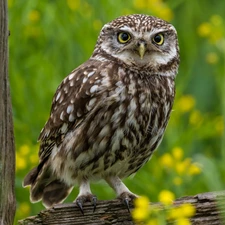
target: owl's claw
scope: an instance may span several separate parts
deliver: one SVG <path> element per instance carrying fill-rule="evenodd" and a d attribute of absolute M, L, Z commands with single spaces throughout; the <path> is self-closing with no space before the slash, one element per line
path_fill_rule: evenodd
<path fill-rule="evenodd" d="M 133 202 L 134 199 L 138 197 L 138 196 L 130 192 L 123 192 L 118 198 L 123 202 L 127 209 L 130 214 L 130 202 Z"/>
<path fill-rule="evenodd" d="M 97 197 L 95 195 L 89 194 L 87 195 L 82 195 L 77 197 L 75 201 L 82 214 L 84 215 L 83 206 L 84 203 L 87 202 L 92 202 L 93 206 L 93 212 L 95 211 L 97 203 Z"/>
<path fill-rule="evenodd" d="M 97 197 L 94 195 L 93 194 L 92 201 L 93 207 L 93 211 L 94 213 L 96 208 L 97 202 Z"/>
<path fill-rule="evenodd" d="M 127 198 L 126 197 L 123 201 L 129 213 L 130 213 L 129 199 Z"/>
<path fill-rule="evenodd" d="M 76 199 L 76 203 L 80 210 L 83 215 L 84 215 L 83 206 L 83 201 L 80 199 Z"/>

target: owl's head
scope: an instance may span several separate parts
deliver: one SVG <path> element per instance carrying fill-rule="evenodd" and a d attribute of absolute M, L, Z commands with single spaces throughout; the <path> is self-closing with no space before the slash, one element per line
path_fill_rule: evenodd
<path fill-rule="evenodd" d="M 177 72 L 179 61 L 179 51 L 177 33 L 174 26 L 163 20 L 152 16 L 138 14 L 133 15 L 122 16 L 105 25 L 101 30 L 95 50 L 92 57 L 97 57 L 110 59 L 110 57 L 121 61 L 127 66 L 150 71 L 159 74 L 167 76 L 173 75 L 174 76 Z"/>

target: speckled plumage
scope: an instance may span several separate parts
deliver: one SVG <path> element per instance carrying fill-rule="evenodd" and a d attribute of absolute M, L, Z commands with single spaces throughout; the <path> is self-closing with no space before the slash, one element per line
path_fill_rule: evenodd
<path fill-rule="evenodd" d="M 102 28 L 98 40 L 91 58 L 73 71 L 62 82 L 54 95 L 50 117 L 42 130 L 39 138 L 40 144 L 40 149 L 39 153 L 40 161 L 39 165 L 28 174 L 24 181 L 24 186 L 31 185 L 31 201 L 38 201 L 42 199 L 45 206 L 49 207 L 64 200 L 70 192 L 74 185 L 80 186 L 80 192 L 76 200 L 78 204 L 82 204 L 93 199 L 89 184 L 93 180 L 105 179 L 115 191 L 118 197 L 131 199 L 136 196 L 122 183 L 121 179 L 129 176 L 139 170 L 149 159 L 161 141 L 168 122 L 173 103 L 175 92 L 174 80 L 177 73 L 179 62 L 179 51 L 176 30 L 171 24 L 155 17 L 143 15 L 130 15 L 118 18 L 107 24 Z M 122 33 L 122 41 L 118 36 Z M 128 36 L 130 40 L 125 40 Z"/>

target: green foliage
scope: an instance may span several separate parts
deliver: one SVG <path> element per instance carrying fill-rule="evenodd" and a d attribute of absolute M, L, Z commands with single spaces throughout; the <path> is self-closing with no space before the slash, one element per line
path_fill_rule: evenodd
<path fill-rule="evenodd" d="M 75 68 L 90 57 L 100 30 L 103 24 L 121 15 L 135 13 L 142 13 L 157 16 L 169 21 L 177 28 L 180 45 L 181 57 L 181 64 L 176 81 L 177 87 L 177 93 L 173 112 L 163 142 L 149 163 L 141 169 L 133 179 L 126 179 L 126 183 L 132 191 L 138 194 L 148 196 L 151 201 L 157 201 L 157 196 L 163 188 L 174 192 L 177 197 L 202 192 L 220 190 L 225 182 L 224 170 L 225 152 L 224 121 L 225 115 L 225 59 L 224 14 L 225 2 L 218 0 L 216 4 L 209 0 L 190 1 L 180 0 L 138 0 L 126 1 L 106 0 L 93 1 L 89 0 L 41 1 L 8 0 L 9 10 L 9 28 L 11 34 L 9 38 L 9 68 L 14 120 L 17 155 L 16 178 L 17 212 L 16 220 L 38 213 L 43 207 L 41 203 L 33 204 L 29 203 L 29 194 L 28 189 L 23 189 L 21 184 L 26 173 L 38 163 L 38 147 L 37 138 L 49 115 L 51 100 L 54 93 L 61 80 Z M 177 163 L 190 157 L 189 165 L 195 164 L 201 170 L 201 174 L 181 175 L 175 167 L 171 168 L 162 164 L 162 157 L 168 157 L 168 153 Z M 92 186 L 93 192 L 101 199 L 115 198 L 113 192 L 107 185 L 101 182 Z M 77 187 L 66 201 L 73 201 L 77 193 Z M 182 160 L 177 158 L 175 153 L 178 148 L 181 153 Z"/>

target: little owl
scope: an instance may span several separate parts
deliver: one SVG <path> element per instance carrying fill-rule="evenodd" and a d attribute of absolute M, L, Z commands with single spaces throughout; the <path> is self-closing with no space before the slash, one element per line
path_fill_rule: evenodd
<path fill-rule="evenodd" d="M 176 30 L 172 25 L 161 19 L 151 16 L 137 14 L 120 17 L 103 26 L 91 58 L 70 73 L 58 87 L 53 99 L 50 116 L 39 136 L 40 145 L 39 156 L 39 165 L 30 171 L 24 179 L 24 186 L 30 185 L 30 200 L 34 202 L 42 200 L 47 208 L 63 201 L 69 194 L 75 185 L 79 185 L 79 193 L 75 201 L 83 213 L 83 203 L 91 201 L 95 210 L 97 198 L 91 193 L 90 182 L 103 179 L 113 188 L 118 198 L 122 200 L 129 210 L 129 203 L 137 196 L 128 189 L 121 180 L 137 172 L 150 158 L 155 149 L 159 146 L 162 139 L 170 116 L 175 94 L 175 79 L 179 64 L 179 50 Z"/>

